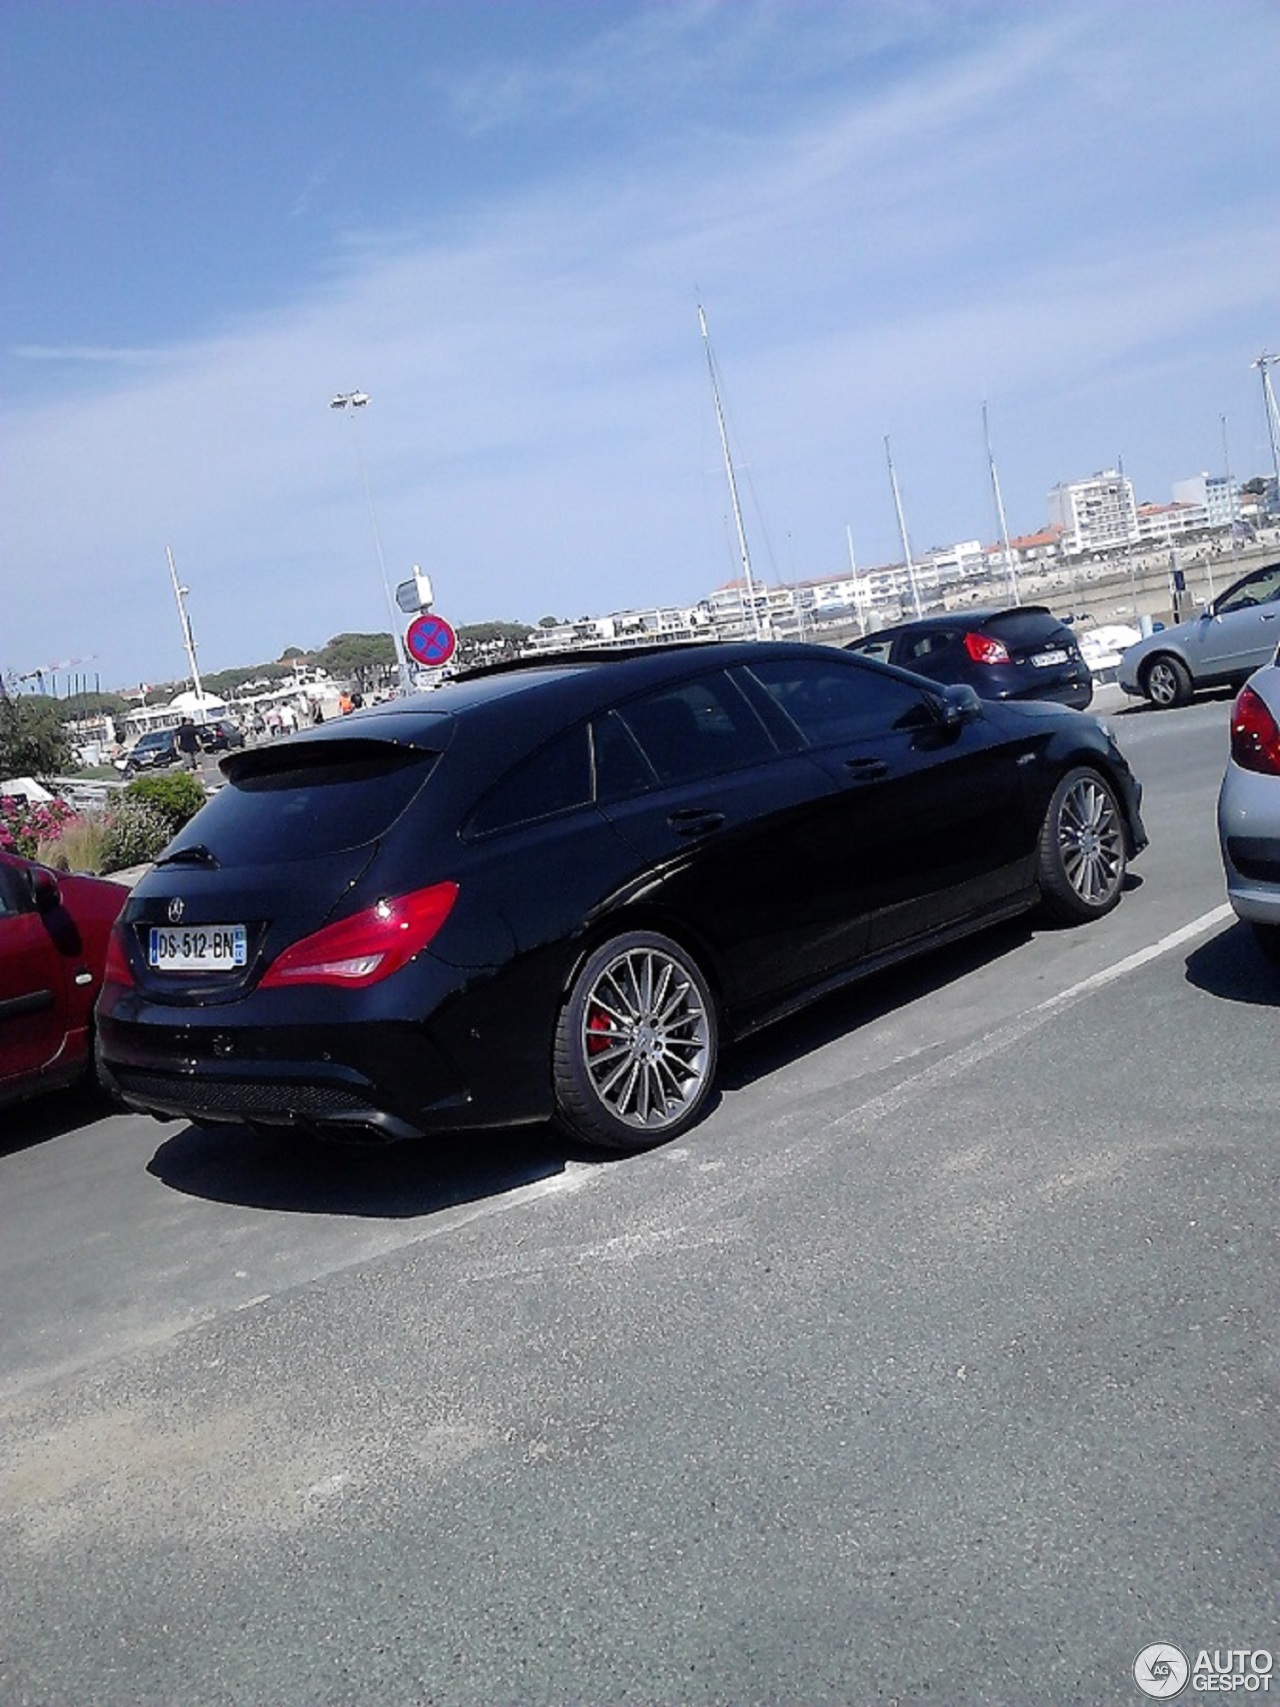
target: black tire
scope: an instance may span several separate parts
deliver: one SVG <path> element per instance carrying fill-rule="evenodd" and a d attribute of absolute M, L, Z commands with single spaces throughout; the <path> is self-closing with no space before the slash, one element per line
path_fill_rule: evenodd
<path fill-rule="evenodd" d="M 1044 908 L 1051 917 L 1062 923 L 1085 922 L 1102 916 L 1118 903 L 1127 869 L 1125 829 L 1121 812 L 1112 787 L 1098 771 L 1084 765 L 1067 772 L 1057 785 L 1046 812 L 1039 840 L 1037 876 Z"/>
<path fill-rule="evenodd" d="M 1156 654 L 1145 666 L 1142 676 L 1142 688 L 1149 702 L 1158 709 L 1176 708 L 1190 702 L 1193 692 L 1192 678 L 1185 665 L 1171 654 Z"/>
<path fill-rule="evenodd" d="M 677 944 L 657 933 L 631 932 L 609 940 L 592 953 L 578 972 L 557 1021 L 553 1067 L 557 1120 L 569 1133 L 593 1146 L 612 1151 L 639 1151 L 678 1135 L 698 1120 L 714 1084 L 719 1026 L 707 982 L 690 956 Z"/>
<path fill-rule="evenodd" d="M 1264 954 L 1272 961 L 1280 964 L 1280 925 L 1254 921 L 1252 926 L 1256 942 Z"/>

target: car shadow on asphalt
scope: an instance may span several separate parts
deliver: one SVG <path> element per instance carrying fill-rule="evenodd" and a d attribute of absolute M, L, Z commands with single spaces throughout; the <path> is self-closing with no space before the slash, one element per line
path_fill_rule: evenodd
<path fill-rule="evenodd" d="M 580 1152 L 551 1126 L 545 1125 L 376 1146 L 332 1144 L 298 1135 L 260 1136 L 246 1130 L 183 1125 L 159 1145 L 147 1171 L 172 1189 L 186 1195 L 244 1206 L 289 1212 L 393 1219 L 418 1217 L 493 1198 L 564 1173 L 567 1162 L 580 1159 Z"/>
<path fill-rule="evenodd" d="M 1250 1005 L 1280 1007 L 1280 966 L 1271 960 L 1258 944 L 1249 925 L 1237 920 L 1232 927 L 1220 932 L 1195 949 L 1186 959 L 1186 978 L 1196 988 L 1223 999 Z"/>
<path fill-rule="evenodd" d="M 1151 716 L 1165 716 L 1169 708 L 1159 708 L 1144 698 L 1130 698 L 1124 704 L 1108 711 L 1095 713 L 1109 720 L 1116 718 L 1126 719 Z M 1197 689 L 1188 704 L 1193 705 L 1201 703 L 1220 702 L 1229 708 L 1234 702 L 1238 689 L 1233 686 Z"/>
<path fill-rule="evenodd" d="M 738 1090 L 811 1053 L 994 962 L 1029 941 L 1045 923 L 1033 914 L 990 927 L 952 945 L 863 978 L 730 1047 L 722 1059 L 719 1077 L 724 1090 Z"/>
<path fill-rule="evenodd" d="M 115 1111 L 103 1092 L 89 1085 L 78 1085 L 5 1106 L 0 1112 L 0 1158 L 69 1135 L 111 1115 Z"/>

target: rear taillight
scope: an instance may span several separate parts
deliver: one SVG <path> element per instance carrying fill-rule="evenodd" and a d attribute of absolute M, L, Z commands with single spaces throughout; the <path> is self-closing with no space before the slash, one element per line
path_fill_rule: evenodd
<path fill-rule="evenodd" d="M 109 934 L 104 968 L 103 983 L 127 987 L 134 987 L 135 979 L 128 958 L 125 942 L 125 927 L 122 920 L 117 920 Z"/>
<path fill-rule="evenodd" d="M 300 984 L 325 984 L 348 988 L 368 986 L 395 972 L 429 944 L 448 916 L 458 892 L 457 883 L 443 882 L 408 894 L 387 898 L 364 910 L 327 927 L 284 949 L 260 979 L 260 987 Z"/>
<path fill-rule="evenodd" d="M 1260 695 L 1246 685 L 1239 694 L 1233 707 L 1231 726 L 1231 758 L 1241 769 L 1270 775 L 1280 775 L 1280 726 Z"/>
<path fill-rule="evenodd" d="M 965 649 L 970 659 L 977 663 L 987 665 L 1001 665 L 1011 663 L 1010 654 L 1002 642 L 995 638 L 979 631 L 971 631 L 965 633 L 964 640 Z"/>

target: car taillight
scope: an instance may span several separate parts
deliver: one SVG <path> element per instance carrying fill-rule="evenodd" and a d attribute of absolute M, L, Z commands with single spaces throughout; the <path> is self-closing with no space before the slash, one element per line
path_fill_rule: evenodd
<path fill-rule="evenodd" d="M 1011 663 L 1010 654 L 1002 642 L 995 638 L 979 631 L 970 631 L 964 635 L 964 646 L 969 657 L 976 663 L 987 665 L 998 665 Z"/>
<path fill-rule="evenodd" d="M 403 895 L 386 898 L 291 945 L 278 956 L 259 981 L 261 987 L 306 983 L 364 988 L 395 972 L 428 945 L 447 918 L 458 893 L 457 883 L 443 882 Z"/>
<path fill-rule="evenodd" d="M 136 982 L 129 962 L 125 945 L 125 927 L 122 920 L 117 920 L 109 934 L 103 974 L 104 984 L 113 984 L 131 988 Z"/>
<path fill-rule="evenodd" d="M 1239 694 L 1233 707 L 1231 726 L 1231 757 L 1240 768 L 1269 775 L 1280 775 L 1280 726 L 1264 701 L 1255 691 L 1246 686 Z"/>

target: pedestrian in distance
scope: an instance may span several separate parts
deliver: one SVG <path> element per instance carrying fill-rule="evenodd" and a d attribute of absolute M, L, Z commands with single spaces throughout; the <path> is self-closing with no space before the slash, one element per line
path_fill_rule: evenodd
<path fill-rule="evenodd" d="M 188 717 L 183 717 L 176 733 L 176 745 L 181 756 L 184 767 L 193 772 L 198 769 L 200 746 L 199 734 L 192 720 Z"/>

